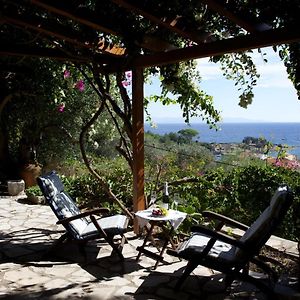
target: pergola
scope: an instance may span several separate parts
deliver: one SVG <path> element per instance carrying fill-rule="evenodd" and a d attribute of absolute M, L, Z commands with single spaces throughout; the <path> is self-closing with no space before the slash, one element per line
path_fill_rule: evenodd
<path fill-rule="evenodd" d="M 66 62 L 86 64 L 93 63 L 99 65 L 108 74 L 120 71 L 133 70 L 132 101 L 133 149 L 134 207 L 135 211 L 145 208 L 144 193 L 144 141 L 143 72 L 144 68 L 165 65 L 193 59 L 209 57 L 275 45 L 300 42 L 299 20 L 300 10 L 300 1 L 284 1 L 288 8 L 286 12 L 276 9 L 277 1 L 269 1 L 187 0 L 169 1 L 130 0 L 81 1 L 41 0 L 2 0 L 0 56 L 6 56 L 49 58 Z M 2 38 L 9 29 L 28 34 L 28 43 Z M 216 35 L 213 27 L 209 26 L 214 19 L 217 25 L 232 28 L 231 34 Z M 179 39 L 181 43 L 172 44 L 172 37 Z M 276 22 L 280 16 L 286 21 Z M 192 17 L 197 10 L 198 18 Z"/>

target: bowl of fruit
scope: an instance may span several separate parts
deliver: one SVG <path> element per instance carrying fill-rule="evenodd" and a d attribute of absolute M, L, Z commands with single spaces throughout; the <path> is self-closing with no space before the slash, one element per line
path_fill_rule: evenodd
<path fill-rule="evenodd" d="M 159 208 L 155 208 L 152 210 L 152 214 L 150 214 L 154 217 L 163 217 L 167 215 L 168 211 L 168 210 L 164 208 L 158 207 Z"/>

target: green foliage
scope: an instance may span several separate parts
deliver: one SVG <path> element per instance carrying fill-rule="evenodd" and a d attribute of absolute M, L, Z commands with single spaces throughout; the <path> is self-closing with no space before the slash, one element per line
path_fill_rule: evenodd
<path fill-rule="evenodd" d="M 176 151 L 173 150 L 171 139 L 164 139 L 163 144 L 157 135 L 148 133 L 146 136 L 146 145 L 150 144 L 155 147 L 146 147 L 146 178 L 148 183 L 146 186 L 146 194 L 149 196 L 152 190 L 156 190 L 165 181 L 172 182 L 186 177 L 191 179 L 185 183 L 178 185 L 170 186 L 170 192 L 171 200 L 174 194 L 179 194 L 181 201 L 178 206 L 178 209 L 185 211 L 189 216 L 185 221 L 181 230 L 188 231 L 191 225 L 197 223 L 202 222 L 201 212 L 205 210 L 212 210 L 236 219 L 241 222 L 249 225 L 259 216 L 269 203 L 272 195 L 279 185 L 285 183 L 297 191 L 295 202 L 295 206 L 299 205 L 300 197 L 299 191 L 300 181 L 299 172 L 271 166 L 267 166 L 260 160 L 249 159 L 247 162 L 241 154 L 235 153 L 232 157 L 231 161 L 226 162 L 231 165 L 234 161 L 239 164 L 245 164 L 241 167 L 225 166 L 221 168 L 209 169 L 204 173 L 203 171 L 208 162 L 207 157 L 201 161 L 201 156 L 186 150 L 198 149 L 197 143 L 189 144 L 176 145 Z M 287 217 L 278 233 L 280 236 L 296 240 L 299 234 L 295 225 L 296 221 L 292 221 L 295 217 L 295 212 L 290 210 Z M 181 155 L 181 146 L 184 153 Z M 206 153 L 201 149 L 201 154 Z"/>
<path fill-rule="evenodd" d="M 285 64 L 289 79 L 290 79 L 294 86 L 297 92 L 298 98 L 300 101 L 300 73 L 299 71 L 300 67 L 300 63 L 299 59 L 300 55 L 300 43 L 298 42 L 299 43 L 295 43 L 288 45 L 281 45 L 278 47 L 274 47 L 275 51 L 279 50 L 278 51 L 279 56 L 284 63 Z"/>
<path fill-rule="evenodd" d="M 152 182 L 153 186 L 152 188 L 156 189 L 165 181 L 170 181 L 174 179 L 181 178 L 188 176 L 194 176 L 202 170 L 213 160 L 213 156 L 207 148 L 198 143 L 191 143 L 181 139 L 182 143 L 177 145 L 180 136 L 178 134 L 174 134 L 174 139 L 170 138 L 173 134 L 169 134 L 162 136 L 150 133 L 146 133 L 145 138 L 145 167 L 146 165 L 145 175 L 147 180 Z"/>
<path fill-rule="evenodd" d="M 44 165 L 48 165 L 57 160 L 80 159 L 80 154 L 78 141 L 81 128 L 91 117 L 99 106 L 99 97 L 85 79 L 77 68 L 61 64 L 44 59 L 28 60 L 24 64 L 31 72 L 31 77 L 26 74 L 15 74 L 4 81 L 3 95 L 13 95 L 12 100 L 7 103 L 1 116 L 2 128 L 8 137 L 9 154 L 15 162 L 20 164 L 28 162 L 28 151 L 36 151 L 38 161 Z M 115 156 L 114 146 L 116 141 L 117 132 L 112 122 L 108 121 L 108 114 L 104 113 L 95 123 L 86 138 L 86 145 L 88 150 L 99 155 Z M 82 81 L 82 89 L 77 85 Z M 64 72 L 68 72 L 68 76 L 64 76 Z"/>
<path fill-rule="evenodd" d="M 25 189 L 25 192 L 27 196 L 43 196 L 43 195 L 39 187 L 40 186 L 34 185 L 36 186 L 32 186 Z"/>
<path fill-rule="evenodd" d="M 78 176 L 61 176 L 66 190 L 70 195 L 81 207 L 109 207 L 112 213 L 115 212 L 120 212 L 120 208 L 113 203 L 107 196 L 107 195 L 98 181 L 90 174 L 82 174 Z M 127 208 L 132 209 L 132 179 L 131 172 L 127 164 L 123 160 L 119 159 L 111 160 L 107 159 L 104 161 L 98 161 L 97 166 L 100 174 L 109 184 L 111 189 L 116 196 L 124 203 Z"/>
<path fill-rule="evenodd" d="M 260 76 L 257 72 L 256 66 L 254 64 L 250 56 L 246 53 L 231 53 L 233 54 L 228 54 L 218 57 L 216 57 L 212 60 L 215 62 L 219 61 L 222 67 L 223 73 L 226 79 L 233 80 L 235 81 L 235 85 L 237 86 L 239 91 L 241 91 L 239 105 L 244 108 L 247 108 L 248 105 L 251 104 L 254 96 L 253 91 L 254 86 L 257 84 L 257 80 Z"/>
<path fill-rule="evenodd" d="M 162 197 L 161 184 L 166 181 L 170 183 L 188 178 L 187 182 L 183 180 L 181 184 L 169 185 L 171 203 L 175 194 L 179 195 L 178 209 L 187 212 L 188 216 L 179 230 L 188 233 L 191 226 L 204 221 L 201 214 L 204 210 L 210 210 L 220 213 L 249 225 L 259 216 L 269 203 L 272 195 L 280 184 L 287 184 L 293 189 L 295 196 L 293 207 L 289 211 L 282 225 L 276 234 L 284 238 L 298 240 L 300 235 L 299 218 L 300 196 L 300 179 L 299 172 L 279 167 L 251 164 L 244 167 L 219 168 L 209 169 L 203 172 L 206 159 L 193 158 L 180 155 L 178 147 L 175 152 L 165 151 L 165 144 L 159 144 L 159 137 L 152 134 L 147 134 L 146 143 L 155 144 L 159 149 L 151 147 L 146 147 L 146 181 L 145 192 L 147 196 L 154 190 L 158 191 L 158 198 Z M 107 197 L 99 183 L 92 176 L 77 169 L 78 175 L 72 177 L 68 176 L 63 178 L 66 189 L 75 200 L 83 207 L 107 206 L 115 212 L 119 210 Z M 132 208 L 132 181 L 131 172 L 126 163 L 120 159 L 95 159 L 95 164 L 100 175 L 106 179 L 111 189 L 130 211 Z M 183 149 L 192 148 L 190 144 L 182 144 Z M 199 146 L 194 142 L 194 150 Z"/>
<path fill-rule="evenodd" d="M 257 138 L 248 136 L 243 139 L 242 143 L 249 144 L 247 145 L 252 144 L 254 144 L 256 147 L 261 148 L 265 147 L 268 143 L 268 142 L 265 138 L 261 137 Z"/>
<path fill-rule="evenodd" d="M 198 183 L 193 183 L 187 184 L 182 187 L 177 187 L 176 192 L 178 192 L 188 205 L 181 208 L 192 206 L 196 212 L 200 212 L 204 210 L 212 210 L 230 217 L 249 225 L 259 216 L 269 203 L 272 195 L 280 184 L 287 184 L 294 190 L 295 196 L 293 207 L 288 213 L 284 221 L 277 234 L 282 237 L 294 240 L 299 240 L 299 227 L 296 226 L 299 222 L 299 214 L 297 217 L 297 209 L 299 209 L 300 199 L 300 179 L 299 172 L 293 171 L 287 169 L 269 166 L 250 166 L 243 168 L 236 168 L 226 172 L 221 168 L 209 171 L 198 179 Z"/>
<path fill-rule="evenodd" d="M 22 140 L 28 147 L 37 146 L 39 159 L 43 164 L 49 161 L 79 158 L 78 147 L 72 143 L 78 140 L 78 134 L 83 126 L 99 106 L 98 96 L 87 83 L 83 92 L 73 88 L 84 77 L 76 68 L 62 65 L 43 59 L 18 59 L 4 57 L 0 61 L 15 67 L 24 67 L 28 72 L 2 72 L 1 99 L 10 94 L 14 95 L 13 99 L 6 104 L 1 119 L 1 129 L 6 128 L 4 136 L 8 137 L 11 156 L 18 160 L 19 148 Z M 175 152 L 174 142 L 179 137 L 173 134 L 169 136 L 162 147 L 161 142 L 152 135 L 151 140 L 156 148 L 146 148 L 147 177 L 157 188 L 160 182 L 174 180 L 187 176 L 195 178 L 196 183 L 185 185 L 177 190 L 187 203 L 181 206 L 196 217 L 203 209 L 210 208 L 225 213 L 232 213 L 244 221 L 251 221 L 263 208 L 273 189 L 282 181 L 290 182 L 293 187 L 299 186 L 299 174 L 285 173 L 285 169 L 253 166 L 228 170 L 221 169 L 209 171 L 206 175 L 199 176 L 211 159 L 209 152 L 200 145 L 191 147 L 186 142 L 191 140 L 191 136 L 183 134 L 184 138 Z M 149 68 L 145 72 L 145 76 L 157 75 L 161 77 L 162 95 L 154 95 L 145 101 L 146 106 L 151 100 L 160 101 L 165 105 L 178 103 L 187 123 L 191 117 L 201 117 L 213 127 L 220 119 L 220 114 L 214 107 L 213 99 L 201 89 L 201 77 L 195 60 L 166 66 Z M 186 46 L 193 46 L 193 42 L 187 41 L 173 33 L 168 34 L 159 27 L 149 26 L 149 21 L 137 15 L 125 13 L 120 7 L 109 1 L 81 1 L 79 9 L 90 10 L 110 28 L 122 36 L 122 40 L 115 36 L 109 36 L 109 42 L 119 43 L 126 48 L 126 60 L 130 62 L 132 58 L 142 53 L 151 54 L 151 50 L 140 47 L 141 36 L 167 42 L 170 48 Z M 189 30 L 203 34 L 203 41 L 215 41 L 234 36 L 245 35 L 244 29 L 208 9 L 197 0 L 177 1 L 166 0 L 162 2 L 147 1 L 145 10 L 159 18 L 174 20 L 179 16 L 184 20 L 188 20 Z M 253 89 L 259 76 L 248 52 L 214 57 L 212 61 L 221 63 L 224 76 L 234 81 L 240 93 L 240 105 L 246 108 L 253 100 Z M 298 11 L 284 1 L 278 1 L 275 6 L 272 0 L 259 0 L 254 2 L 248 1 L 237 1 L 233 8 L 233 1 L 226 3 L 238 15 L 244 11 L 263 20 L 273 28 L 280 28 L 283 24 L 290 28 L 298 28 Z M 88 133 L 86 144 L 89 151 L 98 155 L 110 155 L 113 143 L 115 130 L 105 115 Z M 131 178 L 129 170 L 114 162 L 110 165 L 100 167 L 112 189 L 130 205 Z M 22 29 L 3 23 L 1 40 L 4 45 L 10 44 L 12 40 L 24 45 L 30 41 L 32 47 L 54 48 L 55 44 L 26 29 Z M 96 203 L 109 202 L 101 193 L 102 189 L 86 174 L 78 179 L 70 179 L 69 185 L 70 191 L 85 205 L 84 198 Z M 299 94 L 300 87 L 299 68 L 299 42 L 287 46 L 283 45 L 275 49 L 285 64 L 290 78 Z M 51 16 L 51 21 L 57 21 L 85 41 L 98 40 L 104 37 L 103 33 L 94 31 L 79 23 L 69 22 L 58 16 Z M 25 17 L 43 18 L 46 22 L 46 15 L 36 8 L 26 5 L 16 6 L 11 0 L 3 5 L 5 14 L 18 9 L 20 18 Z M 126 127 L 129 139 L 132 111 L 130 97 L 126 97 L 130 100 L 114 104 L 111 115 L 125 116 L 122 120 Z M 69 43 L 66 49 L 63 42 L 60 50 L 75 56 L 87 56 L 85 49 L 77 50 Z M 85 70 L 89 78 L 92 67 L 96 72 L 101 72 L 101 63 Z M 115 87 L 115 82 L 106 80 L 104 75 L 100 73 L 99 77 L 107 88 L 111 82 Z M 71 76 L 63 79 L 63 70 L 70 68 Z M 118 23 L 107 15 L 108 10 L 111 14 L 118 15 Z M 109 92 L 115 97 L 115 89 L 110 87 Z M 287 224 L 286 233 L 294 234 Z M 227 157 L 228 161 L 235 162 L 236 156 L 231 159 Z M 270 15 L 270 10 L 276 13 Z"/>
<path fill-rule="evenodd" d="M 126 60 L 130 61 L 141 53 L 146 54 L 189 46 L 193 47 L 197 43 L 202 43 L 221 40 L 235 36 L 245 35 L 245 29 L 207 8 L 205 4 L 195 0 L 183 1 L 174 1 L 168 0 L 163 2 L 151 1 L 146 1 L 144 9 L 158 18 L 186 22 L 188 32 L 195 32 L 200 41 L 190 41 L 172 32 L 167 32 L 159 26 L 150 26 L 148 18 L 142 18 L 137 14 L 132 14 L 112 2 L 103 3 L 98 1 L 80 1 L 79 9 L 102 20 L 111 31 L 119 34 L 108 35 L 100 31 L 96 31 L 80 23 L 68 22 L 63 18 L 42 12 L 34 6 L 23 4 L 16 4 L 11 1 L 6 2 L 3 6 L 3 15 L 18 11 L 19 17 L 38 19 L 42 19 L 46 26 L 52 26 L 52 22 L 56 22 L 80 38 L 85 45 L 90 45 L 89 50 L 79 49 L 71 43 L 60 42 L 54 43 L 50 39 L 45 38 L 26 28 L 4 23 L 1 32 L 1 43 L 9 45 L 12 41 L 21 46 L 30 43 L 31 47 L 43 47 L 61 51 L 75 57 L 96 57 L 99 52 L 99 46 L 92 49 L 92 45 L 115 43 L 126 48 Z M 24 110 L 30 121 L 30 115 L 34 116 L 31 124 L 24 127 L 37 128 L 48 119 L 55 122 L 55 126 L 64 125 L 68 113 L 74 123 L 74 128 L 67 128 L 71 132 L 76 133 L 86 118 L 94 111 L 95 97 L 89 88 L 83 93 L 82 99 L 77 99 L 76 91 L 72 90 L 72 86 L 81 75 L 72 70 L 72 77 L 64 82 L 54 63 L 50 63 L 46 60 L 17 59 L 4 57 L 0 60 L 10 66 L 24 67 L 28 68 L 26 76 L 19 76 L 24 72 L 13 72 L 3 73 L 3 86 L 7 86 L 12 91 L 22 91 L 24 87 L 26 91 L 34 92 L 35 96 L 30 98 L 33 104 L 28 111 Z M 213 99 L 201 87 L 201 73 L 195 61 L 188 61 L 165 66 L 148 68 L 145 72 L 146 78 L 152 75 L 161 77 L 162 93 L 158 95 L 154 95 L 145 101 L 146 107 L 150 100 L 160 101 L 164 104 L 176 103 L 180 105 L 183 116 L 188 123 L 192 116 L 202 117 L 210 126 L 215 126 L 220 119 L 220 114 L 214 107 Z M 261 19 L 272 28 L 298 28 L 298 6 L 294 0 L 289 6 L 283 1 L 278 1 L 274 7 L 273 1 L 227 1 L 224 5 L 230 10 L 241 16 L 246 12 L 251 17 Z M 253 100 L 253 88 L 256 84 L 259 76 L 248 51 L 214 57 L 212 61 L 221 63 L 223 72 L 225 77 L 234 81 L 240 93 L 240 105 L 246 108 Z M 285 64 L 290 78 L 299 94 L 300 87 L 299 68 L 299 43 L 274 47 Z M 53 111 L 46 106 L 49 105 L 66 104 L 65 118 L 58 118 L 48 113 Z M 22 121 L 10 137 L 22 139 Z M 49 144 L 39 150 L 46 152 L 55 142 L 55 138 L 49 133 Z M 65 154 L 76 151 L 75 147 L 67 149 L 66 142 L 61 148 L 61 153 Z M 91 143 L 90 147 L 97 147 L 102 139 L 101 134 L 96 137 L 96 143 Z M 35 120 L 36 111 L 42 116 L 41 120 Z M 115 112 L 123 108 L 122 104 L 115 106 Z M 127 112 L 130 120 L 130 105 L 126 105 Z M 93 68 L 101 72 L 101 63 Z M 108 148 L 99 150 L 100 153 L 108 153 Z M 103 80 L 106 70 L 100 76 Z M 64 94 L 66 89 L 69 89 L 68 95 Z M 111 16 L 117 16 L 118 22 Z M 21 99 L 25 104 L 28 100 Z M 1 86 L 1 96 L 5 95 L 2 91 Z M 155 51 L 152 47 L 158 47 Z M 267 61 L 263 54 L 263 60 Z"/>
<path fill-rule="evenodd" d="M 158 96 L 154 95 L 151 99 L 155 101 L 161 101 L 163 104 L 178 103 L 183 112 L 182 114 L 184 119 L 188 123 L 191 117 L 200 117 L 213 127 L 216 125 L 216 122 L 220 121 L 220 116 L 218 111 L 213 107 L 213 98 L 205 93 L 205 92 L 198 87 L 201 80 L 200 74 L 197 70 L 195 62 L 190 61 L 188 62 L 183 62 L 178 64 L 163 66 L 160 69 L 161 82 L 162 90 L 162 94 Z M 168 97 L 170 92 L 174 98 Z"/>
<path fill-rule="evenodd" d="M 173 132 L 167 133 L 158 137 L 157 137 L 161 143 L 165 143 L 174 142 L 180 144 L 188 144 L 192 143 L 194 137 L 198 136 L 199 132 L 196 130 L 191 128 L 187 128 L 185 129 L 179 130 L 177 133 Z"/>
<path fill-rule="evenodd" d="M 209 164 L 212 160 L 212 156 L 205 157 L 206 152 L 209 156 L 209 151 L 196 143 L 190 144 L 175 144 L 170 137 L 174 135 L 165 135 L 163 139 L 159 136 L 151 133 L 146 133 L 146 194 L 150 196 L 151 190 L 158 190 L 164 181 L 175 182 L 183 178 L 189 178 L 188 182 L 178 185 L 170 186 L 171 200 L 175 193 L 180 195 L 181 201 L 178 207 L 190 215 L 184 223 L 182 230 L 188 230 L 193 223 L 202 222 L 201 211 L 206 210 L 212 210 L 231 217 L 249 225 L 258 217 L 268 204 L 273 193 L 280 184 L 285 183 L 295 189 L 299 188 L 299 172 L 266 165 L 262 160 L 249 157 L 249 153 L 238 151 L 226 156 L 219 168 L 212 168 Z M 284 237 L 296 239 L 297 234 L 295 227 L 295 221 L 291 222 L 294 212 L 291 210 L 284 224 L 278 233 Z M 299 203 L 299 192 L 298 192 L 295 203 Z M 159 192 L 158 198 L 161 196 Z"/>
<path fill-rule="evenodd" d="M 183 129 L 178 131 L 178 133 L 180 138 L 179 143 L 191 143 L 193 139 L 194 138 L 198 135 L 198 131 L 194 129 L 190 128 L 186 128 L 188 129 Z"/>

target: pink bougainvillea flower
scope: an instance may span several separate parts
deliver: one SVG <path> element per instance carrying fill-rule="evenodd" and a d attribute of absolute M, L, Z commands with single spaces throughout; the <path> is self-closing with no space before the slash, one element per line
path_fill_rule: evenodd
<path fill-rule="evenodd" d="M 125 74 L 126 77 L 129 81 L 132 77 L 132 72 L 130 71 L 126 71 Z"/>
<path fill-rule="evenodd" d="M 122 82 L 123 87 L 126 87 L 130 85 L 130 82 L 129 82 L 125 80 L 123 81 Z"/>
<path fill-rule="evenodd" d="M 65 106 L 64 102 L 63 104 L 62 102 L 58 107 L 58 111 L 60 112 L 64 112 Z"/>
<path fill-rule="evenodd" d="M 69 78 L 71 75 L 70 71 L 66 69 L 64 72 L 63 77 L 64 75 L 64 79 Z"/>
<path fill-rule="evenodd" d="M 81 92 L 83 92 L 85 88 L 85 85 L 83 80 L 79 80 L 77 83 L 76 81 L 75 88 Z"/>
<path fill-rule="evenodd" d="M 187 45 L 188 47 L 192 47 L 194 44 L 194 42 L 192 41 L 188 41 Z"/>

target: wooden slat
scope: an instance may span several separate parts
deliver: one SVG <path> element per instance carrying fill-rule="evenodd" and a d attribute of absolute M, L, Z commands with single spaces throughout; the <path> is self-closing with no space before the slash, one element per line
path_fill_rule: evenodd
<path fill-rule="evenodd" d="M 89 49 L 95 51 L 102 52 L 109 55 L 120 56 L 125 54 L 126 49 L 111 43 L 109 43 L 104 39 L 99 40 L 98 44 L 91 42 L 82 40 L 78 35 L 68 28 L 63 27 L 56 24 L 45 24 L 45 20 L 39 19 L 26 19 L 19 16 L 10 16 L 4 15 L 2 20 L 6 23 L 18 26 L 24 30 L 30 29 L 48 36 L 53 37 L 81 48 Z"/>
<path fill-rule="evenodd" d="M 92 13 L 89 15 L 81 13 L 80 10 L 76 11 L 72 10 L 70 7 L 66 7 L 65 2 L 52 0 L 51 1 L 43 0 L 44 1 L 38 0 L 31 0 L 31 3 L 44 9 L 49 12 L 51 12 L 62 16 L 82 24 L 87 26 L 95 30 L 123 38 L 123 34 L 112 29 L 105 25 L 100 23 L 99 18 L 96 18 Z M 113 54 L 119 55 L 123 55 L 125 51 L 120 51 L 121 47 L 114 45 L 114 47 L 109 48 Z M 140 45 L 140 46 L 152 51 L 155 50 L 155 47 L 151 45 L 147 45 L 147 43 L 142 44 L 144 45 Z M 118 47 L 118 49 L 115 48 Z"/>
<path fill-rule="evenodd" d="M 75 11 L 70 8 L 71 7 L 66 7 L 66 3 L 70 3 L 67 1 L 57 1 L 53 0 L 49 1 L 31 0 L 30 2 L 33 4 L 42 8 L 49 12 L 51 12 L 60 15 L 77 22 L 85 25 L 99 31 L 117 36 L 121 36 L 121 34 L 112 29 L 107 27 L 99 22 L 99 19 L 97 19 L 93 16 L 91 15 L 87 16 L 87 15 L 80 12 L 80 9 L 79 11 Z"/>
<path fill-rule="evenodd" d="M 24 29 L 22 30 L 30 29 L 48 36 L 54 37 L 80 47 L 81 48 L 85 48 L 90 49 L 94 47 L 91 43 L 87 43 L 79 40 L 81 39 L 70 31 L 70 29 L 67 33 L 66 28 L 55 26 L 54 28 L 54 24 L 45 24 L 46 22 L 42 20 L 34 19 L 31 16 L 30 20 L 24 18 L 20 16 L 10 16 L 4 15 L 2 20 L 6 23 L 19 26 Z"/>
<path fill-rule="evenodd" d="M 164 260 L 163 256 L 160 255 L 156 253 L 150 251 L 150 250 L 143 248 L 140 246 L 138 246 L 136 250 L 141 253 L 142 253 L 151 258 L 157 261 L 161 262 L 165 261 Z"/>
<path fill-rule="evenodd" d="M 144 9 L 135 5 L 131 4 L 129 1 L 123 0 L 110 0 L 113 2 L 125 8 L 129 11 L 136 13 L 142 16 L 156 24 L 165 28 L 166 28 L 172 32 L 173 32 L 186 39 L 199 43 L 203 42 L 203 38 L 198 34 L 194 33 L 190 30 L 183 30 L 175 26 L 177 22 L 176 18 L 172 19 L 173 20 L 168 20 L 164 18 L 160 18 L 148 12 Z"/>
<path fill-rule="evenodd" d="M 60 61 L 68 61 L 82 63 L 86 63 L 94 61 L 101 63 L 109 63 L 109 60 L 106 58 L 101 59 L 100 57 L 95 58 L 90 56 L 89 57 L 72 55 L 68 55 L 60 50 L 52 48 L 29 47 L 27 47 L 24 45 L 21 46 L 16 44 L 14 45 L 2 44 L 0 47 L 0 55 L 12 56 L 31 57 L 35 57 L 48 58 Z"/>
<path fill-rule="evenodd" d="M 257 32 L 258 31 L 262 31 L 267 29 L 271 29 L 271 26 L 268 25 L 264 23 L 260 23 L 260 22 L 255 23 L 249 20 L 251 18 L 247 18 L 244 16 L 242 17 L 230 11 L 226 7 L 215 0 L 200 0 L 200 1 L 208 6 L 208 8 L 216 12 L 222 16 L 224 16 L 233 22 L 247 31 L 251 33 Z"/>

